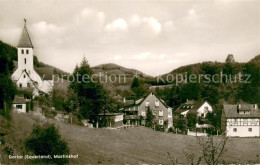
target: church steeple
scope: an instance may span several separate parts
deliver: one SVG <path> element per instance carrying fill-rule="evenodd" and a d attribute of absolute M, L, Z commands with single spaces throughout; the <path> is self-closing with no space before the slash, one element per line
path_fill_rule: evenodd
<path fill-rule="evenodd" d="M 24 26 L 22 34 L 17 47 L 20 48 L 33 48 L 33 46 L 28 32 L 26 26 L 26 19 L 24 19 Z"/>

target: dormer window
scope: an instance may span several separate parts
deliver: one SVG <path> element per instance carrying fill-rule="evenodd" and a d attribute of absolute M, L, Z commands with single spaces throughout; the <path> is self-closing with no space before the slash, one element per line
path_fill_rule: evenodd
<path fill-rule="evenodd" d="M 22 48 L 21 53 L 24 54 L 24 50 Z"/>
<path fill-rule="evenodd" d="M 157 99 L 155 102 L 155 107 L 159 107 L 159 101 Z"/>
<path fill-rule="evenodd" d="M 150 102 L 148 101 L 146 101 L 145 105 L 146 107 L 150 106 Z"/>
<path fill-rule="evenodd" d="M 26 53 L 27 54 L 29 54 L 29 50 L 27 48 Z"/>

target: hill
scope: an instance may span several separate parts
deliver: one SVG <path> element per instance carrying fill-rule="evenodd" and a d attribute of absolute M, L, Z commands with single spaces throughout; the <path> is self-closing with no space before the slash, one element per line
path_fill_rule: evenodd
<path fill-rule="evenodd" d="M 177 159 L 179 163 L 184 164 L 188 163 L 184 156 L 184 153 L 194 153 L 196 158 L 201 152 L 199 147 L 196 141 L 196 137 L 184 135 L 179 135 L 154 131 L 154 130 L 142 127 L 118 130 L 104 129 L 93 129 L 80 126 L 67 124 L 49 119 L 49 122 L 55 123 L 61 133 L 62 137 L 67 141 L 70 148 L 70 154 L 79 154 L 79 159 L 70 159 L 70 163 L 77 164 L 91 163 L 92 164 L 171 164 L 171 161 L 167 153 L 168 151 L 172 157 Z M 260 152 L 259 148 L 260 144 L 259 138 L 230 138 L 226 147 L 227 150 L 220 162 L 225 164 L 238 163 L 244 164 L 257 161 L 257 156 Z M 14 154 L 22 154 L 27 152 L 23 150 L 23 142 L 31 133 L 33 124 L 34 124 L 40 121 L 35 115 L 13 113 L 12 117 L 13 121 L 10 123 L 6 123 L 6 125 L 10 125 L 11 128 L 8 134 L 4 135 L 5 145 L 2 147 L 8 146 L 12 149 L 15 145 L 17 148 L 13 150 Z M 29 163 L 27 160 L 23 161 L 16 161 L 8 160 L 8 163 L 12 164 Z M 6 153 L 3 157 L 4 163 L 7 164 Z M 1 133 L 3 129 L 1 126 Z"/>
<path fill-rule="evenodd" d="M 130 88 L 132 84 L 133 80 L 136 75 L 138 75 L 139 79 L 139 81 L 144 82 L 145 82 L 150 79 L 152 79 L 152 77 L 141 72 L 137 70 L 133 69 L 126 68 L 116 64 L 110 63 L 106 64 L 102 64 L 97 66 L 92 67 L 92 69 L 95 74 L 100 74 L 101 72 L 102 78 L 102 83 L 109 91 L 113 93 L 113 95 L 124 95 L 122 91 L 126 91 L 131 92 Z"/>

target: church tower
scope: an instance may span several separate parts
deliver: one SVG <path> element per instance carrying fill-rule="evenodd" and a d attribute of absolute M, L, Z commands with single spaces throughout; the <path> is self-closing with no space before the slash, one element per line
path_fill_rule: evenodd
<path fill-rule="evenodd" d="M 21 36 L 17 47 L 18 49 L 18 69 L 20 70 L 24 70 L 30 75 L 32 73 L 33 69 L 33 46 L 29 35 L 26 26 L 26 19 L 24 19 L 24 26 L 23 31 Z"/>

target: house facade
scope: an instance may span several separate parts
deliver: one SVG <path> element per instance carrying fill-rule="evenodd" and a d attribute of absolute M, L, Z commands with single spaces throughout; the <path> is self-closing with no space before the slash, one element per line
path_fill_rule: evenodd
<path fill-rule="evenodd" d="M 145 120 L 147 113 L 148 107 L 149 107 L 153 114 L 155 118 L 155 124 L 157 125 L 164 126 L 166 123 L 167 127 L 168 128 L 169 128 L 173 126 L 172 117 L 172 108 L 167 106 L 164 101 L 160 99 L 152 92 L 145 97 L 135 101 L 134 104 L 127 106 L 124 109 L 124 118 L 127 122 L 128 123 L 134 123 L 141 122 L 141 124 L 145 124 Z"/>
<path fill-rule="evenodd" d="M 24 98 L 17 95 L 16 94 L 13 102 L 13 107 L 14 111 L 21 113 L 19 112 L 23 113 L 26 113 L 26 107 L 27 109 L 26 104 L 27 103 L 26 100 Z"/>
<path fill-rule="evenodd" d="M 33 62 L 34 64 L 34 57 L 33 59 L 34 54 L 33 49 L 34 48 L 29 35 L 26 25 L 26 21 L 25 20 L 23 31 L 21 36 L 17 47 L 18 55 L 18 65 L 15 71 L 12 75 L 12 79 L 16 84 L 18 88 L 19 89 L 23 90 L 28 89 L 30 89 L 31 87 L 33 96 L 37 96 L 41 93 L 45 93 L 48 94 L 53 88 L 54 83 L 53 78 L 53 69 L 49 67 L 47 67 L 35 68 Z"/>
<path fill-rule="evenodd" d="M 235 137 L 259 137 L 260 135 L 260 123 L 259 125 L 260 117 L 260 112 L 258 108 L 257 104 L 225 104 L 223 105 L 222 118 L 221 123 L 222 123 L 221 127 L 222 131 L 226 133 L 226 136 Z"/>
<path fill-rule="evenodd" d="M 182 104 L 177 108 L 176 113 L 181 115 L 185 117 L 186 117 L 187 113 L 190 112 L 194 112 L 198 115 L 196 116 L 203 118 L 201 119 L 205 119 L 208 112 L 212 112 L 213 110 L 212 106 L 206 101 L 201 101 L 187 100 L 186 102 Z"/>

